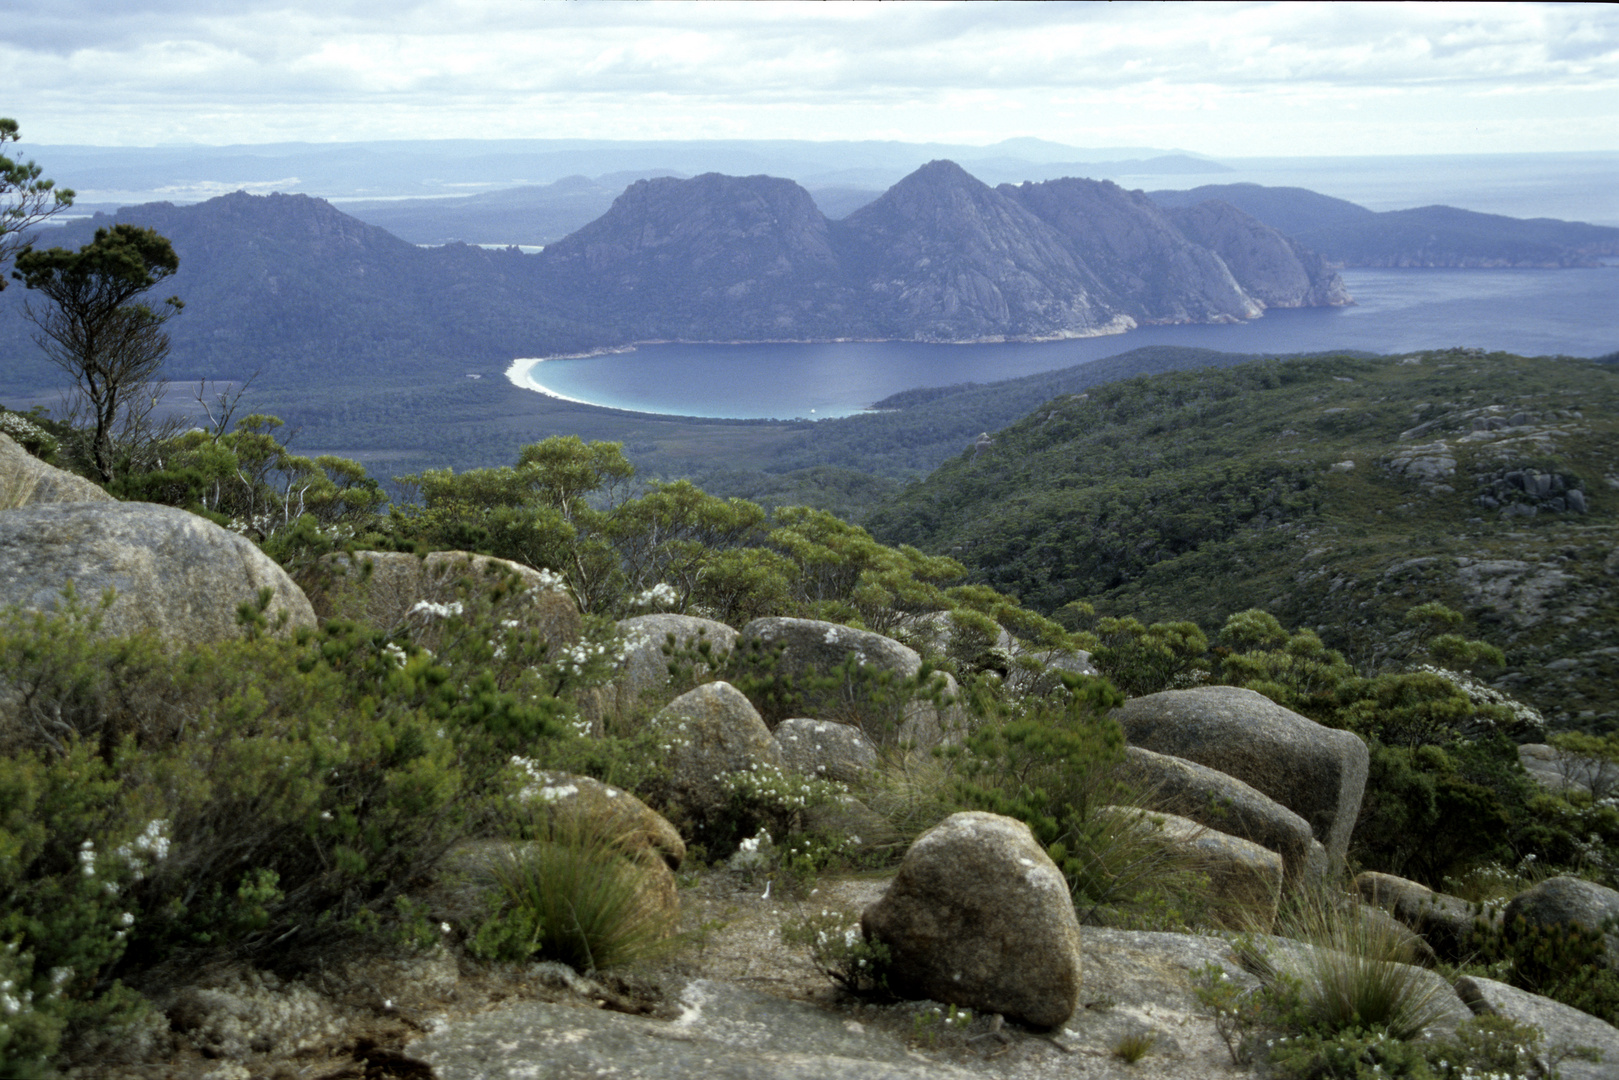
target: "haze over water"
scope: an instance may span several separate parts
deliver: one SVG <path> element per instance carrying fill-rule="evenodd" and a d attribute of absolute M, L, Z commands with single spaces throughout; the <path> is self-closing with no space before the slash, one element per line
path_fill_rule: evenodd
<path fill-rule="evenodd" d="M 1619 265 L 1593 269 L 1547 270 L 1342 270 L 1356 306 L 1332 309 L 1273 310 L 1237 326 L 1148 326 L 1125 334 L 1057 342 L 960 345 L 890 342 L 719 345 L 669 344 L 642 346 L 632 352 L 513 365 L 513 381 L 560 396 L 600 406 L 652 413 L 732 418 L 826 418 L 851 415 L 896 392 L 917 387 L 990 382 L 1076 365 L 1152 344 L 1200 347 L 1235 353 L 1280 354 L 1346 349 L 1385 353 L 1463 346 L 1533 355 L 1598 356 L 1619 350 Z"/>

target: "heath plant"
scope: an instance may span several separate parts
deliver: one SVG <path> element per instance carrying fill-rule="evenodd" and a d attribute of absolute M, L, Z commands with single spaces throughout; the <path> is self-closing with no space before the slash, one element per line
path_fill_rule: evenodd
<path fill-rule="evenodd" d="M 891 961 L 891 950 L 879 940 L 867 937 L 862 930 L 859 916 L 843 911 L 824 909 L 818 912 L 783 922 L 780 933 L 784 944 L 805 949 L 813 966 L 830 980 L 851 993 L 864 994 L 883 993 L 887 988 L 887 968 Z"/>
<path fill-rule="evenodd" d="M 656 889 L 648 887 L 654 855 L 634 845 L 609 822 L 605 825 L 578 814 L 536 814 L 530 838 L 508 846 L 490 862 L 489 873 L 496 887 L 494 908 L 472 937 L 472 950 L 483 958 L 521 962 L 533 958 L 561 961 L 582 972 L 625 965 L 661 950 L 673 930 L 677 910 L 660 902 Z"/>

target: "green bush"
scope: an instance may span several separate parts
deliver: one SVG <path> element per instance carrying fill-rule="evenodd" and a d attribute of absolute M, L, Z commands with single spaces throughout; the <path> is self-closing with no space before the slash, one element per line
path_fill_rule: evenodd
<path fill-rule="evenodd" d="M 1119 776 L 1126 745 L 1121 727 L 1105 713 L 1124 699 L 1106 679 L 1065 675 L 1062 688 L 1048 695 L 995 703 L 993 713 L 967 738 L 965 747 L 945 749 L 944 756 L 954 759 L 953 794 L 959 807 L 998 813 L 1024 821 L 1066 877 L 1082 918 L 1099 917 L 1106 908 L 1110 917 L 1153 926 L 1182 925 L 1191 918 L 1203 879 L 1163 844 L 1151 824 L 1136 826 L 1105 808 L 1135 805 L 1140 795 Z"/>
<path fill-rule="evenodd" d="M 1208 647 L 1207 639 L 1196 625 L 1189 622 L 1143 624 L 1132 618 L 1105 618 L 1098 621 L 1094 632 L 1100 644 L 1090 654 L 1094 665 L 1128 695 L 1137 696 L 1195 685 L 1207 676 L 1208 664 L 1204 657 Z"/>
<path fill-rule="evenodd" d="M 1605 935 L 1570 923 L 1547 926 L 1529 924 L 1521 915 L 1510 925 L 1480 924 L 1474 935 L 1475 963 L 1515 986 L 1577 1008 L 1612 1024 L 1619 1022 L 1619 974 L 1610 969 Z"/>
<path fill-rule="evenodd" d="M 70 598 L 60 613 L 0 612 L 0 935 L 12 994 L 32 1008 L 6 1021 L 7 1052 L 15 1061 L 46 1059 L 76 1030 L 126 1023 L 139 1012 L 139 1000 L 118 984 L 153 964 L 192 954 L 290 957 L 341 936 L 366 933 L 396 917 L 403 894 L 465 834 L 501 827 L 512 754 L 520 750 L 549 764 L 552 749 L 576 744 L 572 707 L 554 694 L 574 691 L 611 668 L 611 641 L 589 639 L 556 652 L 522 629 L 481 617 L 474 604 L 455 619 L 437 657 L 341 620 L 285 639 L 256 634 L 210 646 L 178 647 L 144 636 L 100 638 L 97 612 Z"/>
<path fill-rule="evenodd" d="M 624 839 L 577 815 L 538 815 L 530 838 L 507 849 L 490 867 L 499 892 L 498 905 L 475 933 L 471 947 L 476 954 L 492 959 L 520 962 L 534 957 L 565 963 L 583 972 L 618 966 L 651 954 L 663 945 L 673 928 L 674 913 L 644 891 L 651 855 L 627 845 Z"/>

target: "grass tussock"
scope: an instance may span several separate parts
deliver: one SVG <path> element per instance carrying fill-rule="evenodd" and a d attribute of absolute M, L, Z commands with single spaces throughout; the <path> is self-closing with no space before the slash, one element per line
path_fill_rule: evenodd
<path fill-rule="evenodd" d="M 583 972 L 621 966 L 652 955 L 663 948 L 673 930 L 677 908 L 663 903 L 651 879 L 662 870 L 653 855 L 632 849 L 623 836 L 578 815 L 557 815 L 537 826 L 535 839 L 509 848 L 489 864 L 501 901 L 474 939 L 474 950 L 491 959 L 524 960 L 533 957 L 559 961 Z"/>
<path fill-rule="evenodd" d="M 1301 1021 L 1318 1030 L 1335 1032 L 1358 1028 L 1379 1028 L 1395 1039 L 1415 1039 L 1442 1016 L 1445 984 L 1431 973 L 1415 965 L 1413 941 L 1394 921 L 1378 918 L 1354 901 L 1322 891 L 1304 893 L 1279 917 L 1281 934 L 1306 944 L 1286 966 L 1299 981 Z"/>

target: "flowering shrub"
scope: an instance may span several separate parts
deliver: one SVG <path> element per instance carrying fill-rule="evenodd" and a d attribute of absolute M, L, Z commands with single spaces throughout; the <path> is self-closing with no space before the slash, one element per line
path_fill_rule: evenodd
<path fill-rule="evenodd" d="M 22 414 L 0 409 L 0 431 L 11 438 L 30 454 L 48 463 L 53 461 L 60 446 L 59 440 L 41 426 Z"/>
<path fill-rule="evenodd" d="M 574 711 L 547 691 L 581 678 L 580 666 L 532 662 L 539 647 L 519 630 L 477 622 L 472 604 L 442 619 L 457 628 L 436 655 L 341 620 L 285 640 L 261 635 L 209 646 L 175 647 L 144 636 L 99 639 L 96 613 L 70 601 L 59 614 L 0 612 L 0 942 L 11 946 L 0 962 L 0 1074 L 21 1073 L 81 1043 L 74 1033 L 129 1025 L 141 1014 L 140 1000 L 111 977 L 192 953 L 293 955 L 339 936 L 371 932 L 406 910 L 401 896 L 460 836 L 501 825 L 516 750 L 544 761 L 551 748 L 581 741 L 566 724 Z M 507 662 L 491 659 L 504 642 Z"/>
<path fill-rule="evenodd" d="M 818 913 L 783 923 L 780 933 L 784 943 L 806 949 L 812 963 L 825 976 L 851 992 L 866 993 L 886 990 L 886 968 L 891 961 L 891 950 L 879 940 L 867 938 L 863 933 L 858 916 L 845 912 L 824 909 Z"/>
<path fill-rule="evenodd" d="M 727 806 L 726 815 L 740 833 L 754 833 L 762 829 L 784 836 L 802 829 L 805 810 L 834 801 L 847 794 L 847 786 L 838 782 L 801 776 L 770 765 L 758 765 L 753 769 L 726 773 L 717 778 Z"/>

